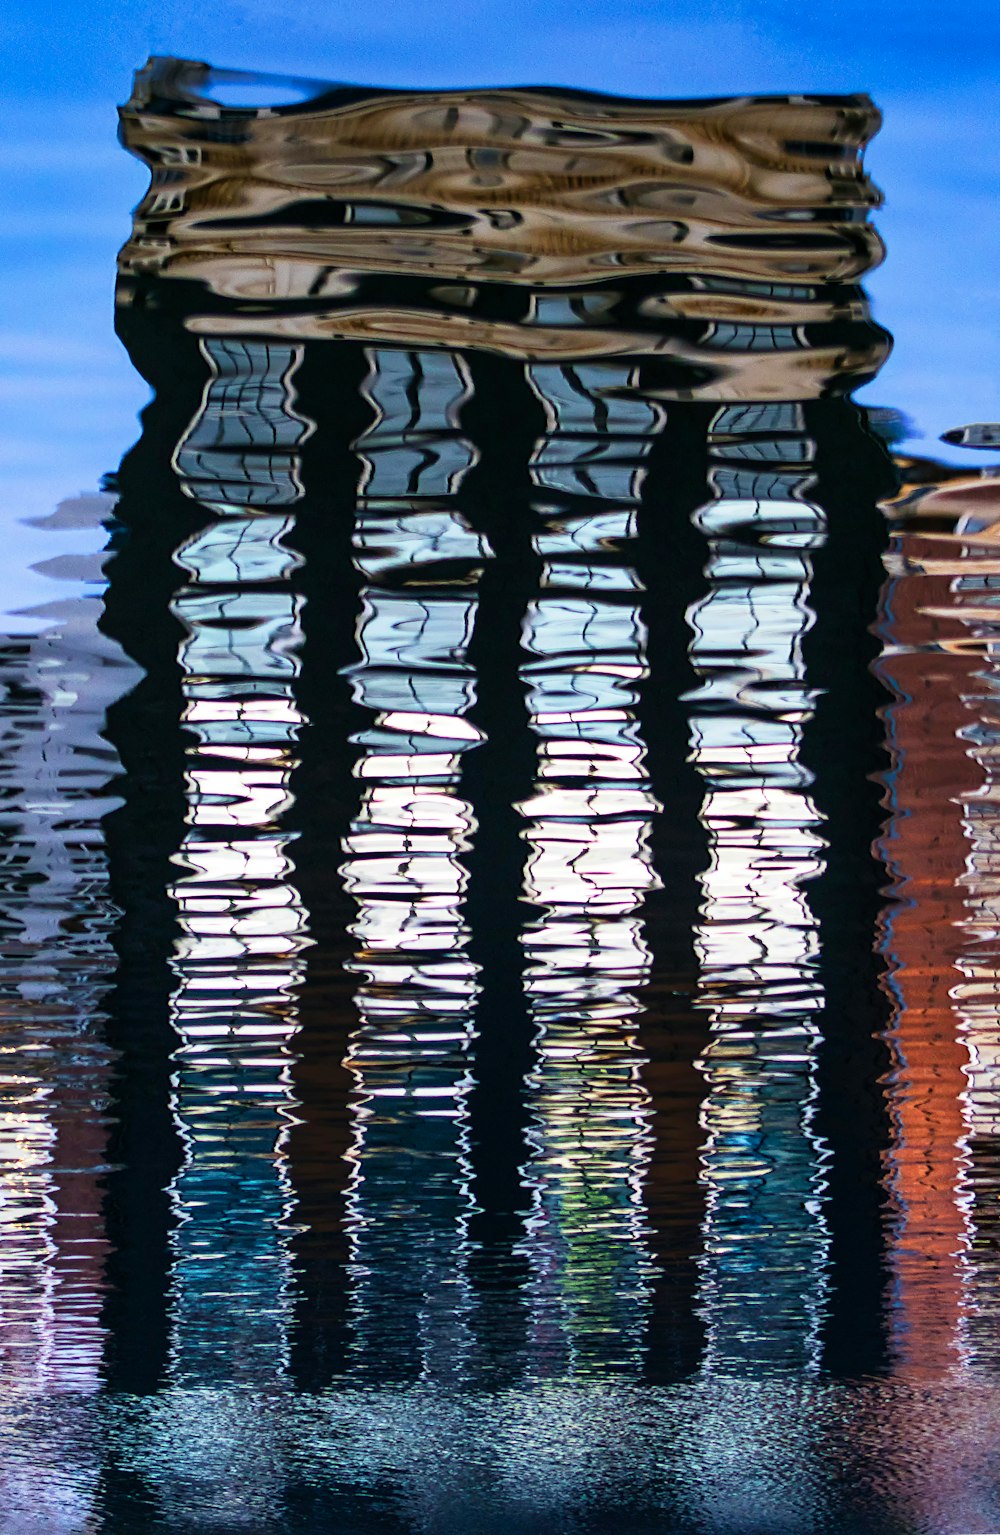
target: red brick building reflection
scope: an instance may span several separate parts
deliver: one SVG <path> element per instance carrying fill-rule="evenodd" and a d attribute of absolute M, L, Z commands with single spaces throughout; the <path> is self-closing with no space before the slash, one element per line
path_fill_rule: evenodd
<path fill-rule="evenodd" d="M 967 703 L 978 658 L 962 651 L 939 648 L 955 632 L 955 622 L 941 614 L 953 603 L 950 574 L 931 573 L 943 550 L 938 539 L 907 531 L 893 540 L 880 624 L 885 647 L 878 670 L 896 699 L 887 711 L 886 731 L 892 766 L 886 776 L 889 817 L 881 850 L 891 876 L 894 900 L 886 909 L 882 939 L 888 966 L 886 982 L 894 1004 L 889 1040 L 894 1064 L 886 1089 L 890 1105 L 891 1143 L 887 1180 L 895 1216 L 889 1250 L 891 1346 L 897 1370 L 930 1378 L 956 1364 L 962 1305 L 962 1251 L 966 1221 L 960 1200 L 965 1074 L 969 1059 L 952 993 L 964 944 L 962 886 L 968 855 L 960 796 L 978 789 L 983 776 L 960 733 L 970 722 Z"/>

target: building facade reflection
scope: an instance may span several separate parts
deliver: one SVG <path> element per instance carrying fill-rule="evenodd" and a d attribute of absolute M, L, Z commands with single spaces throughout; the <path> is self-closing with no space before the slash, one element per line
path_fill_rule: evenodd
<path fill-rule="evenodd" d="M 108 626 L 148 675 L 113 723 L 134 796 L 109 834 L 128 910 L 149 910 L 148 931 L 123 933 L 117 1006 L 126 1086 L 141 1064 L 160 1095 L 154 1157 L 124 1159 L 119 1209 L 160 1181 L 155 1255 L 122 1243 L 121 1265 L 163 1339 L 153 1380 L 188 1386 L 645 1378 L 665 1337 L 675 1372 L 817 1371 L 837 1272 L 827 1175 L 838 1154 L 819 1121 L 824 1040 L 823 922 L 811 894 L 828 877 L 825 833 L 802 743 L 825 706 L 810 670 L 815 564 L 826 545 L 832 480 L 820 460 L 859 420 L 840 394 L 876 370 L 888 340 L 870 320 L 858 278 L 879 253 L 860 153 L 878 118 L 864 98 L 651 105 L 536 91 L 414 95 L 323 91 L 275 112 L 218 106 L 202 68 L 161 60 L 141 76 L 122 133 L 154 174 L 120 263 L 119 330 L 157 395 L 121 477 L 124 544 L 110 571 Z M 134 867 L 121 828 L 137 825 L 140 801 L 158 809 L 144 868 Z M 859 517 L 876 520 L 871 462 L 858 452 Z M 146 997 L 150 1034 L 139 1044 L 126 1028 L 133 993 Z M 693 940 L 674 930 L 699 893 Z"/>
<path fill-rule="evenodd" d="M 179 546 L 175 559 L 181 581 L 170 608 L 184 635 L 178 653 L 187 762 L 185 773 L 186 831 L 173 861 L 179 874 L 168 889 L 177 911 L 178 935 L 170 965 L 176 980 L 168 1011 L 180 1043 L 175 1053 L 171 1107 L 184 1157 L 173 1183 L 172 1376 L 181 1384 L 202 1384 L 234 1377 L 267 1385 L 281 1378 L 287 1366 L 290 1278 L 287 1243 L 293 1203 L 284 1148 L 294 1104 L 289 1075 L 297 1030 L 296 989 L 301 980 L 306 917 L 292 882 L 287 834 L 280 827 L 303 720 L 292 687 L 301 639 L 298 596 L 288 581 L 298 559 L 285 542 L 302 489 L 295 448 L 312 428 L 294 409 L 293 380 L 301 349 L 212 339 L 201 344 L 210 371 L 200 408 L 177 448 L 173 465 L 183 492 L 215 518 Z"/>
<path fill-rule="evenodd" d="M 703 1303 L 710 1318 L 707 1358 L 716 1369 L 818 1367 L 828 1245 L 823 1210 L 825 1148 L 816 1132 L 818 1019 L 823 1000 L 816 968 L 818 933 L 805 886 L 823 872 L 823 844 L 819 816 L 809 794 L 810 776 L 799 759 L 802 726 L 815 706 L 801 645 L 813 617 L 809 604 L 810 556 L 824 541 L 825 517 L 815 498 L 814 450 L 799 403 L 780 405 L 723 408 L 713 417 L 709 437 L 711 501 L 695 516 L 707 537 L 709 592 L 690 614 L 693 661 L 701 682 L 692 698 L 692 752 L 707 785 L 702 815 L 709 830 L 710 862 L 705 873 L 699 943 L 704 1004 L 711 1014 L 712 1041 L 702 1062 L 707 1084 L 703 1173 L 707 1186 Z"/>
<path fill-rule="evenodd" d="M 902 897 L 885 924 L 895 1008 L 891 1035 L 896 1065 L 892 1086 L 895 1133 L 889 1168 L 896 1213 L 893 1248 L 896 1363 L 900 1372 L 925 1377 L 992 1370 L 995 1269 L 993 1247 L 997 1125 L 995 1068 L 998 1033 L 993 907 L 992 739 L 994 728 L 993 526 L 996 514 L 991 481 L 956 475 L 950 484 L 908 493 L 889 509 L 901 519 L 889 555 L 882 624 L 887 645 L 882 667 L 896 697 L 889 714 L 894 759 L 886 853 Z"/>

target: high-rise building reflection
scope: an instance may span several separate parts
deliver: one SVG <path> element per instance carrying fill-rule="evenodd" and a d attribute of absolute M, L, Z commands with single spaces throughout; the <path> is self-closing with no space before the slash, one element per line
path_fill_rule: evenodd
<path fill-rule="evenodd" d="M 940 545 L 911 532 L 893 540 L 883 607 L 883 633 L 888 647 L 879 667 L 896 696 L 886 713 L 893 760 L 887 783 L 890 812 L 882 850 L 898 896 L 886 916 L 884 938 L 893 1008 L 888 1036 L 894 1062 L 889 1087 L 893 1129 L 887 1172 L 893 1207 L 892 1278 L 893 1367 L 905 1375 L 936 1376 L 960 1364 L 960 1318 L 964 1302 L 963 1250 L 968 1240 L 967 1217 L 959 1191 L 965 1124 L 963 1103 L 968 1058 L 955 1008 L 956 971 L 965 934 L 955 920 L 958 888 L 966 873 L 968 849 L 956 796 L 975 792 L 979 775 L 960 734 L 969 720 L 963 697 L 978 663 L 973 656 L 937 650 L 942 621 L 927 610 L 950 602 L 950 577 L 921 571 L 922 558 L 940 556 Z"/>
<path fill-rule="evenodd" d="M 889 714 L 894 759 L 885 852 L 901 896 L 884 929 L 894 1004 L 891 1038 L 895 1067 L 891 1088 L 895 1131 L 888 1168 L 895 1215 L 892 1246 L 894 1363 L 900 1372 L 923 1377 L 993 1368 L 995 1191 L 998 1128 L 996 1070 L 998 1038 L 995 944 L 993 737 L 995 732 L 994 526 L 998 510 L 990 481 L 954 474 L 949 484 L 907 491 L 892 509 L 900 524 L 887 560 L 883 624 L 887 647 L 881 666 L 896 695 Z"/>
<path fill-rule="evenodd" d="M 878 119 L 865 99 L 646 105 L 548 92 L 320 94 L 274 112 L 219 107 L 202 67 L 161 60 L 140 77 L 122 132 L 154 172 L 120 265 L 121 332 L 158 394 L 122 475 L 124 541 L 111 569 L 107 624 L 149 675 L 112 722 L 133 786 L 109 837 L 125 908 L 149 921 L 122 927 L 115 1027 L 122 1046 L 118 1272 L 132 1274 L 114 1336 L 159 1329 L 144 1380 L 191 1383 L 640 1376 L 665 1330 L 680 1374 L 706 1340 L 709 1371 L 817 1368 L 831 1272 L 826 1140 L 818 1127 L 822 927 L 806 889 L 826 878 L 824 840 L 802 741 L 819 706 L 807 659 L 813 558 L 827 534 L 816 442 L 855 418 L 832 394 L 873 373 L 886 347 L 856 280 L 879 252 L 859 152 Z M 143 1249 L 128 1212 L 165 1187 Z M 140 1068 L 156 1132 L 138 1156 Z M 704 846 L 694 947 L 672 929 L 692 912 Z M 133 843 L 142 805 L 155 816 L 140 858 Z M 147 1023 L 141 1040 L 125 1025 L 140 998 Z"/>

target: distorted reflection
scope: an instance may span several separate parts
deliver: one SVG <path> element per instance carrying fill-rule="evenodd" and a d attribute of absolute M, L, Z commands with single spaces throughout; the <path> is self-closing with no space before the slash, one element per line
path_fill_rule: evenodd
<path fill-rule="evenodd" d="M 880 118 L 865 96 L 654 102 L 556 90 L 388 91 L 298 82 L 270 108 L 229 104 L 269 83 L 162 58 L 139 72 L 121 136 L 152 172 L 118 269 L 118 332 L 155 396 L 107 494 L 63 505 L 48 531 L 91 529 L 90 567 L 62 544 L 42 572 L 77 592 L 25 618 L 3 644 L 2 1070 L 0 1089 L 0 1376 L 25 1402 L 0 1412 L 5 1494 L 21 1529 L 607 1531 L 942 1535 L 994 1529 L 1000 1135 L 996 845 L 998 479 L 890 452 L 894 413 L 851 403 L 888 352 L 860 282 L 882 253 L 862 153 Z M 972 453 L 997 442 L 982 422 L 949 435 Z"/>
<path fill-rule="evenodd" d="M 707 786 L 702 815 L 709 832 L 710 863 L 702 878 L 703 900 L 698 939 L 703 1003 L 711 1016 L 712 1040 L 702 1061 L 708 1089 L 703 1108 L 707 1202 L 702 1300 L 708 1326 L 708 1365 L 717 1368 L 816 1368 L 826 1275 L 826 1235 L 822 1199 L 825 1150 L 814 1129 L 821 993 L 815 967 L 818 939 L 804 884 L 822 872 L 822 836 L 799 753 L 802 728 L 816 701 L 805 670 L 801 641 L 813 617 L 809 606 L 810 552 L 824 543 L 825 517 L 812 501 L 814 444 L 805 433 L 801 406 L 788 403 L 761 407 L 725 407 L 715 414 L 709 428 L 709 484 L 715 496 L 695 516 L 707 539 L 709 591 L 690 613 L 692 659 L 701 684 L 691 695 L 693 755 Z"/>
<path fill-rule="evenodd" d="M 236 1379 L 265 1386 L 283 1377 L 291 1306 L 287 1233 L 294 1201 L 283 1148 L 294 1103 L 290 1080 L 292 1042 L 298 1029 L 295 990 L 301 979 L 306 916 L 292 883 L 287 836 L 280 828 L 303 720 L 292 690 L 301 640 L 298 597 L 288 583 L 297 559 L 282 539 L 293 530 L 291 515 L 269 516 L 265 508 L 290 505 L 302 494 L 294 455 L 286 450 L 306 436 L 310 424 L 294 412 L 292 382 L 301 349 L 211 341 L 201 345 L 211 371 L 199 409 L 173 460 L 184 492 L 218 517 L 179 548 L 176 562 L 184 579 L 171 606 L 185 633 L 178 655 L 183 703 L 180 720 L 188 740 L 185 779 L 187 831 L 174 859 L 180 875 L 169 889 L 177 907 L 178 935 L 171 964 L 176 980 L 169 1012 L 181 1042 L 174 1059 L 171 1106 L 184 1157 L 173 1183 L 172 1373 L 177 1382 L 191 1385 Z"/>
<path fill-rule="evenodd" d="M 134 671 L 98 628 L 101 607 L 92 583 L 101 581 L 99 556 L 74 553 L 74 545 L 106 541 L 101 524 L 112 514 L 112 498 L 95 494 L 64 502 L 41 525 L 56 547 L 41 569 L 52 577 L 50 602 L 30 615 L 32 632 L 5 636 L 2 658 L 4 701 L 0 719 L 0 780 L 3 796 L 2 1074 L 0 1078 L 0 1276 L 0 1377 L 7 1388 L 86 1392 L 98 1389 L 105 1341 L 101 1320 L 106 1246 L 101 1177 L 107 1154 L 106 1108 L 111 1060 L 102 1030 L 102 1002 L 116 963 L 110 937 L 117 913 L 109 889 L 100 818 L 114 802 L 115 757 L 103 738 L 105 711 L 134 678 Z M 77 594 L 63 596 L 69 580 Z"/>
<path fill-rule="evenodd" d="M 896 1214 L 893 1245 L 895 1361 L 900 1371 L 924 1377 L 946 1370 L 995 1370 L 996 1223 L 1000 1041 L 997 981 L 993 747 L 996 703 L 995 546 L 1000 500 L 995 479 L 955 473 L 943 483 L 930 482 L 896 500 L 899 530 L 889 551 L 882 623 L 887 648 L 880 666 L 896 698 L 888 712 L 894 756 L 885 854 L 902 898 L 887 914 L 885 934 L 894 1006 L 891 1036 L 896 1066 L 892 1084 L 895 1128 L 888 1169 Z"/>
<path fill-rule="evenodd" d="M 524 629 L 526 702 L 538 753 L 535 792 L 520 807 L 527 820 L 525 894 L 537 916 L 524 931 L 526 992 L 536 1031 L 536 1064 L 527 1083 L 532 1121 L 525 1178 L 532 1202 L 526 1225 L 533 1367 L 543 1374 L 636 1366 L 641 1359 L 650 1277 L 642 1194 L 649 1153 L 649 1106 L 641 1075 L 637 994 L 652 963 L 640 916 L 643 897 L 657 883 L 648 852 L 648 822 L 656 810 L 634 714 L 637 681 L 647 675 L 636 573 L 627 560 L 646 452 L 664 413 L 654 406 L 610 394 L 629 383 L 624 369 L 582 364 L 579 368 L 533 367 L 529 380 L 545 408 L 547 431 L 531 455 L 531 481 L 546 494 L 533 546 L 541 557 L 541 590 L 528 608 Z"/>
<path fill-rule="evenodd" d="M 469 386 L 460 360 L 445 354 L 372 351 L 362 392 L 375 417 L 354 444 L 362 469 L 354 540 L 355 562 L 364 579 L 357 635 L 360 660 L 350 667 L 353 692 L 371 722 L 357 735 L 360 804 L 345 844 L 341 874 L 358 907 L 355 922 L 358 1025 L 348 1048 L 354 1130 L 349 1208 L 354 1364 L 375 1380 L 418 1374 L 432 1380 L 461 1379 L 470 1329 L 465 1254 L 471 1208 L 467 1112 L 477 984 L 463 911 L 466 876 L 462 860 L 472 828 L 471 810 L 459 789 L 462 756 L 480 740 L 467 715 L 474 698 L 474 674 L 467 655 L 476 602 L 466 589 L 487 551 L 465 524 L 453 498 L 476 453 L 459 429 L 458 415 Z"/>
<path fill-rule="evenodd" d="M 177 555 L 190 580 L 171 600 L 181 624 L 188 800 L 171 1015 L 184 1037 L 174 1099 L 186 1155 L 173 1187 L 182 1218 L 171 1240 L 223 1263 L 218 1223 L 241 1222 L 242 1194 L 260 1201 L 258 1276 L 274 1271 L 269 1298 L 225 1290 L 261 1320 L 281 1313 L 280 1251 L 290 1200 L 281 1150 L 282 1052 L 291 1049 L 308 914 L 290 889 L 284 823 L 301 719 L 292 678 L 303 654 L 296 593 L 297 505 L 321 493 L 307 466 L 328 435 L 351 447 L 356 654 L 328 657 L 351 682 L 356 795 L 338 873 L 351 900 L 355 1021 L 347 1039 L 349 1369 L 377 1379 L 465 1380 L 490 1325 L 469 1266 L 477 1205 L 472 1094 L 491 1090 L 477 1075 L 480 999 L 493 982 L 476 957 L 467 913 L 471 858 L 487 831 L 466 790 L 466 760 L 501 730 L 533 741 L 534 781 L 520 793 L 522 896 L 513 920 L 529 1029 L 518 1217 L 525 1329 L 517 1348 L 529 1377 L 642 1369 L 657 1267 L 645 1191 L 657 1151 L 642 1038 L 656 965 L 643 913 L 672 872 L 653 863 L 651 829 L 665 802 L 655 790 L 639 712 L 667 679 L 651 675 L 646 613 L 665 599 L 665 567 L 641 553 L 654 449 L 676 418 L 708 454 L 708 483 L 689 509 L 704 540 L 704 597 L 692 607 L 690 725 L 710 850 L 695 946 L 712 1039 L 702 1060 L 705 1210 L 700 1297 L 710 1368 L 816 1368 L 827 1272 L 822 1140 L 815 1128 L 819 940 L 804 886 L 823 872 L 823 844 L 798 746 L 815 700 L 803 657 L 812 551 L 825 535 L 802 402 L 865 376 L 885 349 L 855 279 L 881 252 L 865 211 L 879 200 L 857 158 L 878 119 L 865 100 L 649 105 L 531 92 L 361 97 L 325 92 L 276 113 L 219 109 L 203 70 L 165 60 L 142 74 L 123 120 L 126 141 L 152 165 L 153 183 L 121 260 L 119 300 L 129 325 L 178 309 L 208 371 L 199 406 L 170 455 L 182 492 L 210 514 Z M 488 642 L 483 573 L 499 558 L 520 601 L 519 689 L 484 732 L 475 657 Z M 307 348 L 335 339 L 329 361 L 358 378 L 344 424 L 296 396 Z M 491 387 L 520 447 L 504 468 L 507 508 L 491 510 L 496 461 L 479 347 L 511 359 Z M 257 1186 L 231 1144 L 250 1093 L 257 1093 Z M 213 1177 L 225 1211 L 199 1192 L 200 1156 Z M 721 400 L 708 420 L 685 403 Z M 209 1130 L 226 1124 L 217 1166 Z M 177 1274 L 213 1274 L 178 1257 Z"/>

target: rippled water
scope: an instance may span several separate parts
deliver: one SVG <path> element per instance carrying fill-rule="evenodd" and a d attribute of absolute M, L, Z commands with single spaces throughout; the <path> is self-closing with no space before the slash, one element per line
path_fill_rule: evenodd
<path fill-rule="evenodd" d="M 393 92 L 249 80 L 168 59 L 150 61 L 122 115 L 122 141 L 152 172 L 119 265 L 117 331 L 154 396 L 116 474 L 38 523 L 53 600 L 3 646 L 0 1195 L 0 1441 L 10 1530 L 985 1532 L 997 1527 L 1000 1064 L 996 751 L 1000 482 L 979 469 L 1000 428 L 957 425 L 969 471 L 901 452 L 897 414 L 851 400 L 889 354 L 860 282 L 882 253 L 861 154 L 880 117 L 864 96 L 643 102 L 553 89 Z"/>

